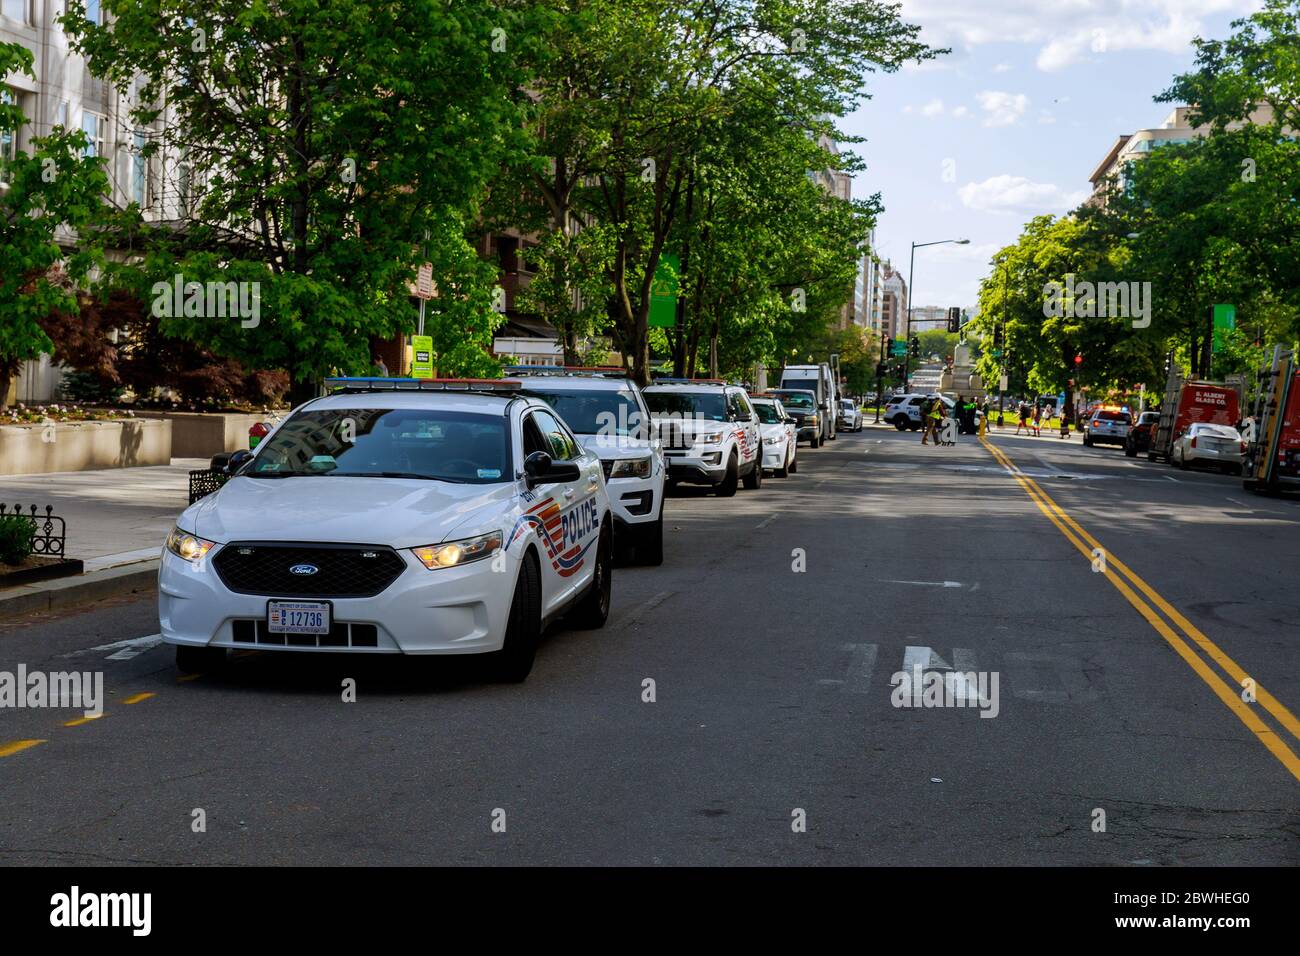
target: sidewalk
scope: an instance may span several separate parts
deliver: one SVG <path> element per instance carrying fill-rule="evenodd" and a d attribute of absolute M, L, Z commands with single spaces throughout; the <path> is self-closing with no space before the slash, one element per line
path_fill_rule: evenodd
<path fill-rule="evenodd" d="M 188 505 L 188 471 L 207 467 L 208 459 L 173 459 L 169 466 L 125 468 L 35 475 L 0 477 L 0 499 L 10 508 L 19 504 L 25 512 L 34 503 L 42 514 L 46 505 L 54 505 L 54 514 L 65 519 L 67 527 L 66 557 L 84 560 L 86 573 L 135 562 L 156 558 L 179 513 Z"/>

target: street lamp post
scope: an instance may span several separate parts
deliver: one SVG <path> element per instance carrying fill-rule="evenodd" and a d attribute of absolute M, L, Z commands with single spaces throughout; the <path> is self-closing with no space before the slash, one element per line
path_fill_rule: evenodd
<path fill-rule="evenodd" d="M 904 356 L 904 378 L 903 385 L 904 393 L 908 393 L 910 377 L 910 350 L 912 334 L 912 318 L 915 298 L 913 285 L 915 249 L 942 244 L 969 244 L 970 239 L 950 239 L 924 243 L 911 243 L 911 250 L 909 262 L 908 295 L 908 305 L 906 329 L 906 341 L 908 349 Z"/>

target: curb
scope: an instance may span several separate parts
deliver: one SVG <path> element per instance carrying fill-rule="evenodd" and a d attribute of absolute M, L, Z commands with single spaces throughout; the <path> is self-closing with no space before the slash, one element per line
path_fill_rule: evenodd
<path fill-rule="evenodd" d="M 10 617 L 34 611 L 54 610 L 138 592 L 151 591 L 156 587 L 159 563 L 157 558 L 91 572 L 74 578 L 59 579 L 0 591 L 0 617 Z"/>

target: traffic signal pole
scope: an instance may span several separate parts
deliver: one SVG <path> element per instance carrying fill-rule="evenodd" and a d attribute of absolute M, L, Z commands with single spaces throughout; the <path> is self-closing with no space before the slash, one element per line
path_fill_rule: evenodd
<path fill-rule="evenodd" d="M 892 344 L 892 338 L 881 334 L 881 355 L 877 365 L 876 388 L 876 410 L 875 425 L 880 423 L 880 412 L 883 401 L 883 374 L 887 348 Z"/>

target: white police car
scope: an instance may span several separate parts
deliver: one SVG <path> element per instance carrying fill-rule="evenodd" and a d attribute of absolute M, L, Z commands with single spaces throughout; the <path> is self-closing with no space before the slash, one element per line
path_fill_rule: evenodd
<path fill-rule="evenodd" d="M 666 468 L 660 442 L 651 432 L 650 417 L 640 390 L 621 370 L 524 366 L 507 368 L 507 374 L 524 379 L 524 393 L 547 402 L 557 412 L 587 450 L 601 459 L 614 522 L 614 543 L 620 554 L 629 551 L 636 563 L 657 566 L 663 563 L 663 509 Z"/>
<path fill-rule="evenodd" d="M 342 379 L 327 382 L 333 393 L 303 404 L 263 440 L 254 454 L 239 451 L 231 457 L 229 482 L 182 513 L 164 548 L 159 577 L 159 614 L 163 640 L 177 647 L 177 665 L 185 671 L 218 666 L 232 647 L 287 651 L 428 655 L 489 653 L 501 678 L 522 681 L 530 670 L 543 624 L 565 613 L 577 626 L 602 627 L 611 599 L 612 517 L 599 462 L 543 402 L 520 394 L 518 382 L 468 380 Z"/>
<path fill-rule="evenodd" d="M 759 420 L 743 387 L 718 380 L 659 379 L 642 391 L 662 443 L 669 470 L 669 481 L 712 485 L 716 494 L 722 498 L 734 495 L 741 475 L 746 489 L 759 489 L 762 481 L 762 444 Z"/>
<path fill-rule="evenodd" d="M 751 395 L 751 402 L 759 418 L 763 447 L 763 468 L 771 471 L 780 479 L 797 472 L 797 420 L 785 411 L 782 401 L 777 397 L 764 394 Z"/>

